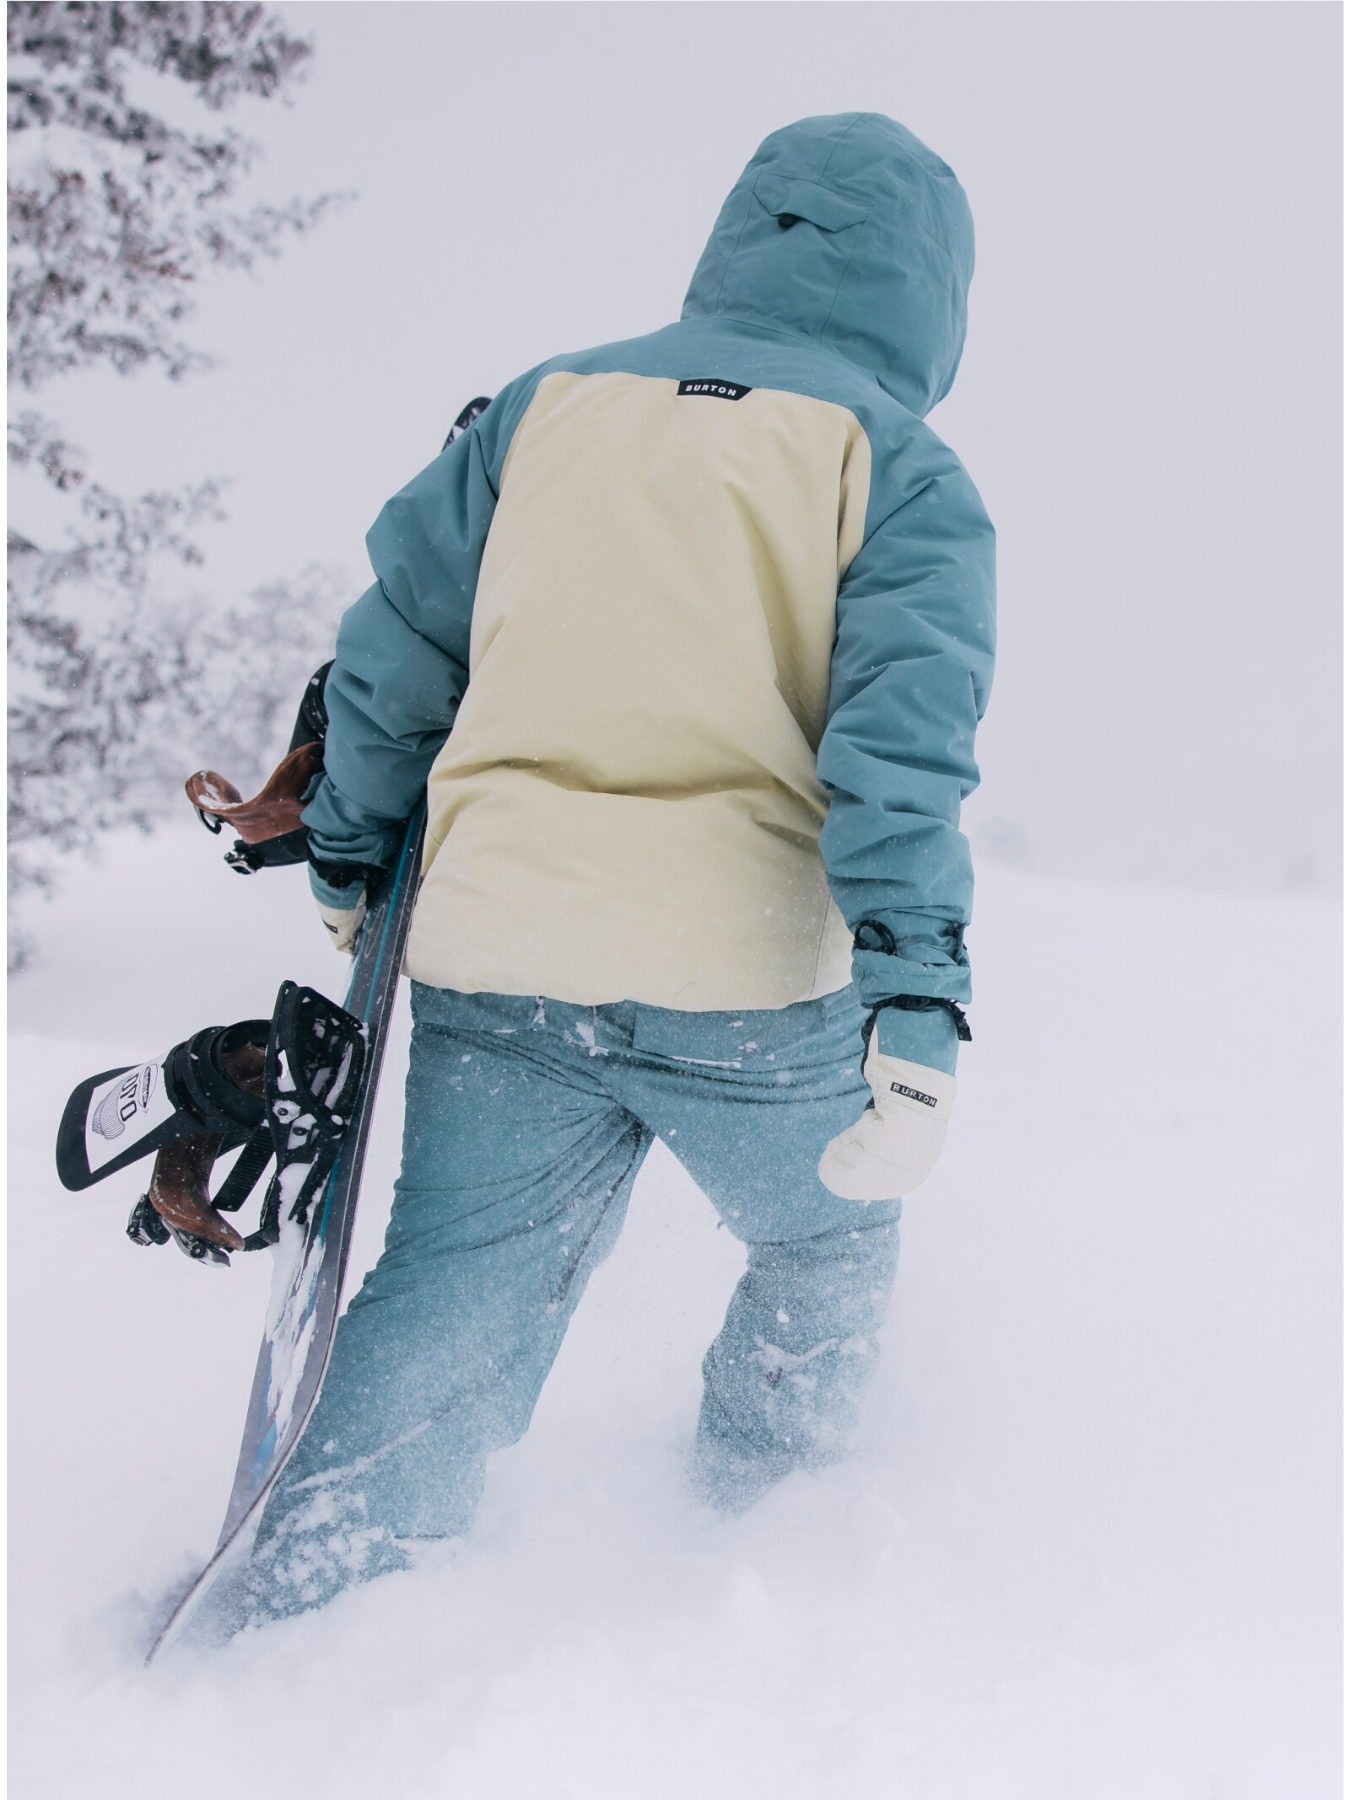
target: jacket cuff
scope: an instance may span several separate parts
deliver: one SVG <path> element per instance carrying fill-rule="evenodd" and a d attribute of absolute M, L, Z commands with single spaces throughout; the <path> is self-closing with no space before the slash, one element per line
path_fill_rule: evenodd
<path fill-rule="evenodd" d="M 300 816 L 308 834 L 309 856 L 321 863 L 341 864 L 348 863 L 383 869 L 396 856 L 406 821 L 394 821 L 379 817 L 343 800 L 325 773 Z"/>
<path fill-rule="evenodd" d="M 854 925 L 853 979 L 860 998 L 868 1009 L 901 995 L 963 1003 L 971 999 L 969 964 L 964 945 L 964 925 L 919 914 L 886 911 L 867 914 Z"/>
<path fill-rule="evenodd" d="M 971 999 L 970 969 L 963 950 L 957 962 L 938 964 L 912 961 L 899 954 L 855 948 L 852 962 L 854 982 L 863 1005 L 869 1007 L 902 994 L 950 1000 L 964 1004 Z"/>

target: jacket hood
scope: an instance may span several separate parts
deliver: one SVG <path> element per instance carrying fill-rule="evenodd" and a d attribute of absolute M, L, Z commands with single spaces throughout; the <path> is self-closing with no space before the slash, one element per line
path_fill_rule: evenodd
<path fill-rule="evenodd" d="M 911 411 L 922 417 L 946 394 L 956 374 L 965 338 L 967 294 L 974 266 L 973 225 L 965 193 L 951 170 L 906 128 L 881 114 L 857 113 L 803 119 L 767 137 L 728 196 L 690 284 L 681 317 L 722 316 L 812 338 L 859 366 Z"/>

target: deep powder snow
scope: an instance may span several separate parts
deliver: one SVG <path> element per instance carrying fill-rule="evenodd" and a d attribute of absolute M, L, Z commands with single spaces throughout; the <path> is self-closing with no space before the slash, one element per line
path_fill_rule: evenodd
<path fill-rule="evenodd" d="M 897 1800 L 1320 1800 L 1338 1793 L 1339 1274 L 1335 983 L 1305 973 L 1335 960 L 1335 914 L 1328 904 L 1098 889 L 985 870 L 971 939 L 978 995 L 949 1146 L 936 1175 L 907 1205 L 898 1289 L 857 1457 L 824 1475 L 796 1478 L 739 1520 L 715 1517 L 686 1496 L 682 1460 L 698 1406 L 699 1362 L 743 1259 L 667 1150 L 658 1147 L 639 1181 L 620 1248 L 592 1282 L 525 1442 L 496 1459 L 472 1537 L 311 1616 L 143 1671 L 152 1627 L 214 1543 L 229 1488 L 270 1281 L 269 1258 L 245 1255 L 227 1272 L 127 1243 L 121 1228 L 139 1189 L 134 1169 L 78 1196 L 56 1185 L 51 1150 L 64 1096 L 80 1076 L 159 1053 L 192 1029 L 265 1012 L 283 974 L 341 996 L 342 966 L 323 942 L 296 870 L 240 882 L 187 823 L 150 841 L 121 840 L 42 914 L 43 965 L 13 985 L 11 1014 L 12 1792 L 23 1800 L 241 1800 L 443 1800 Z M 357 1276 L 376 1256 L 397 1155 L 407 1017 L 389 1056 L 352 1262 Z"/>

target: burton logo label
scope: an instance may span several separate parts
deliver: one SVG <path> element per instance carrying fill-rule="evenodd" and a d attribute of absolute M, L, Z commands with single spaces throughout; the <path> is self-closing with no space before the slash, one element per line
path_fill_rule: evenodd
<path fill-rule="evenodd" d="M 890 1090 L 903 1096 L 920 1102 L 930 1107 L 935 1107 L 937 1103 L 936 1098 L 911 1087 L 892 1081 Z"/>
<path fill-rule="evenodd" d="M 677 397 L 696 396 L 715 397 L 737 402 L 754 390 L 749 387 L 738 383 L 707 378 L 682 380 L 678 382 Z"/>

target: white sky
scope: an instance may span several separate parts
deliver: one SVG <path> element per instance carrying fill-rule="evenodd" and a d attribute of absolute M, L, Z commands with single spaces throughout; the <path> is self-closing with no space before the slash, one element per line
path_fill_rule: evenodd
<path fill-rule="evenodd" d="M 383 501 L 434 454 L 458 406 L 557 351 L 651 330 L 673 318 L 723 195 L 764 134 L 798 115 L 856 109 L 891 112 L 950 162 L 970 193 L 978 241 L 968 351 L 954 391 L 932 420 L 970 467 L 1000 532 L 1001 659 L 981 749 L 986 785 L 967 810 L 976 852 L 1097 878 L 1271 887 L 1330 883 L 1339 861 L 1340 9 L 1332 5 L 428 4 L 290 4 L 279 9 L 317 44 L 313 71 L 292 110 L 259 104 L 236 120 L 268 146 L 254 186 L 264 196 L 354 188 L 360 200 L 254 277 L 222 276 L 203 295 L 193 337 L 224 366 L 175 387 L 155 378 L 78 377 L 38 395 L 120 490 L 231 475 L 229 526 L 209 535 L 210 565 L 192 586 L 221 597 L 317 560 L 346 569 L 353 599 L 367 583 L 362 537 Z"/>

